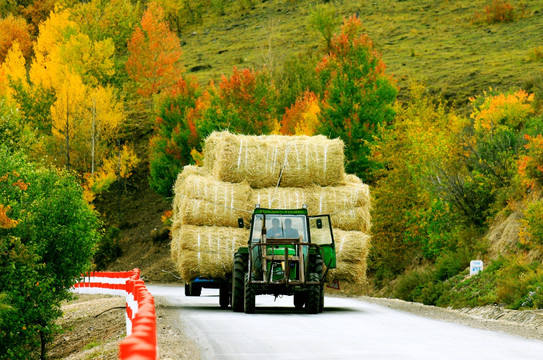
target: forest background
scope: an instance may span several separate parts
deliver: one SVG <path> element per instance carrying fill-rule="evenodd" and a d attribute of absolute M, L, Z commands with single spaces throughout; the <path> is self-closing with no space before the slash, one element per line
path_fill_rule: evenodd
<path fill-rule="evenodd" d="M 478 0 L 474 1 L 366 1 L 222 0 L 92 1 L 50 0 L 26 1 L 0 0 L 0 188 L 0 333 L 7 358 L 23 358 L 37 349 L 44 358 L 61 302 L 70 295 L 65 291 L 75 276 L 87 269 L 122 269 L 139 266 L 152 281 L 174 279 L 167 249 L 173 181 L 184 165 L 201 163 L 202 141 L 215 129 L 247 134 L 325 135 L 345 141 L 346 169 L 371 185 L 373 225 L 368 284 L 358 291 L 435 305 L 459 307 L 498 304 L 516 309 L 543 308 L 543 203 L 540 196 L 543 179 L 542 93 L 543 89 L 543 1 Z M 469 260 L 485 261 L 485 272 L 469 278 Z M 74 238 L 80 239 L 77 253 L 67 244 Z M 53 224 L 44 220 L 48 210 L 53 214 Z"/>

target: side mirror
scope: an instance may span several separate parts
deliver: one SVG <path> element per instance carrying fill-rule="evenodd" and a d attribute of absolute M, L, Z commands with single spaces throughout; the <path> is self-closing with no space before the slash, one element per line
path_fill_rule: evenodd
<path fill-rule="evenodd" d="M 322 224 L 322 219 L 316 219 L 316 223 L 317 229 L 322 229 L 323 225 Z"/>
<path fill-rule="evenodd" d="M 244 228 L 244 222 L 243 218 L 238 218 L 238 227 L 240 228 Z"/>

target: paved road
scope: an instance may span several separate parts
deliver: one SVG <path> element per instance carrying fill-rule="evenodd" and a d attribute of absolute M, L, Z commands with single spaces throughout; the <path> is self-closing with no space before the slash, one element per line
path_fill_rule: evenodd
<path fill-rule="evenodd" d="M 543 359 L 543 342 L 491 331 L 476 329 L 456 324 L 428 319 L 355 299 L 326 297 L 325 310 L 322 314 L 310 315 L 294 310 L 291 297 L 278 298 L 275 302 L 273 296 L 256 296 L 257 308 L 255 314 L 234 313 L 230 310 L 222 310 L 218 305 L 218 291 L 204 288 L 200 297 L 185 297 L 183 287 L 147 285 L 148 290 L 156 297 L 163 297 L 174 308 L 179 309 L 179 315 L 196 343 L 200 348 L 204 359 L 385 359 L 438 359 L 503 360 Z"/>

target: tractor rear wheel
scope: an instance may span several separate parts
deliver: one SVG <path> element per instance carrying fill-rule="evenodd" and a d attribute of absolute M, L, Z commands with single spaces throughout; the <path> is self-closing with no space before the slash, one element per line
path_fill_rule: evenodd
<path fill-rule="evenodd" d="M 309 285 L 308 287 L 306 305 L 306 312 L 310 314 L 318 314 L 320 306 L 321 286 L 319 285 Z M 311 282 L 320 282 L 320 274 L 314 273 L 310 273 L 308 280 Z"/>
<path fill-rule="evenodd" d="M 234 257 L 233 273 L 232 278 L 232 308 L 234 312 L 244 312 L 244 288 L 245 276 L 247 265 L 244 256 L 240 254 L 236 254 Z"/>
<path fill-rule="evenodd" d="M 244 298 L 244 309 L 245 313 L 254 313 L 255 311 L 255 296 L 256 296 L 254 287 L 253 285 L 249 283 L 249 278 L 250 274 L 248 272 L 245 276 Z"/>
<path fill-rule="evenodd" d="M 306 300 L 306 293 L 301 291 L 294 293 L 294 305 L 296 310 L 302 310 L 305 304 Z"/>

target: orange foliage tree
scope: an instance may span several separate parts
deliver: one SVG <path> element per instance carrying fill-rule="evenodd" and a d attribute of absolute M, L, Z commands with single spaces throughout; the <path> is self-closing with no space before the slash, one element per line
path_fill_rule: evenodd
<path fill-rule="evenodd" d="M 136 83 L 138 87 L 137 92 L 144 97 L 149 97 L 172 85 L 178 80 L 182 73 L 181 58 L 182 53 L 179 39 L 169 28 L 167 23 L 164 18 L 164 12 L 161 7 L 152 1 L 144 13 L 141 22 L 141 26 L 136 27 L 128 44 L 128 48 L 130 55 L 126 63 L 126 69 L 129 75 Z"/>
<path fill-rule="evenodd" d="M 280 125 L 276 118 L 276 111 L 277 91 L 266 71 L 257 71 L 245 68 L 240 70 L 234 67 L 233 73 L 229 78 L 223 75 L 218 87 L 211 83 L 199 104 L 198 113 L 194 114 L 200 135 L 203 139 L 214 130 L 228 130 L 239 133 L 248 134 L 263 134 L 278 131 Z"/>
<path fill-rule="evenodd" d="M 30 57 L 32 42 L 30 34 L 30 27 L 23 17 L 15 17 L 12 15 L 9 16 L 0 20 L 0 63 L 4 61 L 13 43 L 18 42 L 21 51 L 26 58 Z"/>
<path fill-rule="evenodd" d="M 281 121 L 281 126 L 280 133 L 284 135 L 308 135 L 310 136 L 315 134 L 320 123 L 319 120 L 319 115 L 321 111 L 319 101 L 316 95 L 310 91 L 306 91 L 301 98 L 297 99 L 295 103 L 288 109 L 286 111 Z"/>

